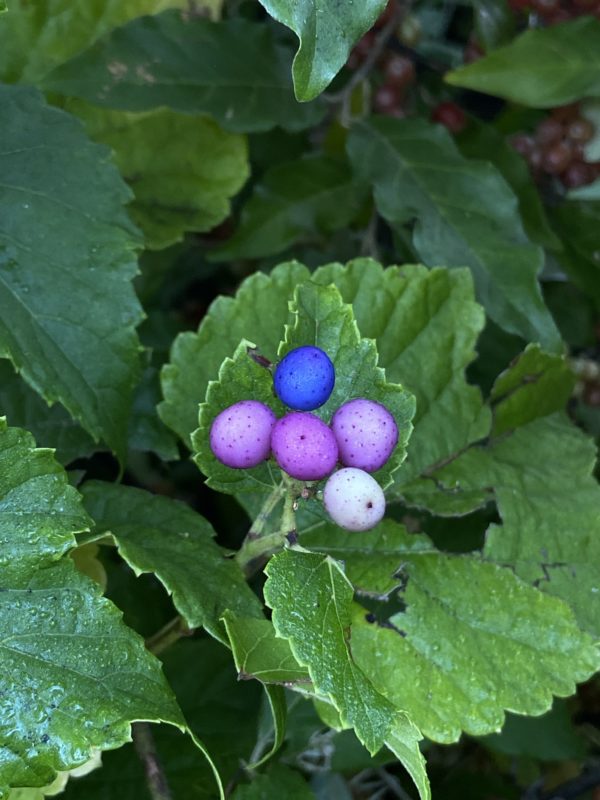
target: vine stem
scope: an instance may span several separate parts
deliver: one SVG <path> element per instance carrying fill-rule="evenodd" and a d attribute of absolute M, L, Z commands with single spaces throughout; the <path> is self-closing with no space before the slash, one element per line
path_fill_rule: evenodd
<path fill-rule="evenodd" d="M 147 784 L 152 800 L 174 800 L 159 759 L 149 724 L 145 722 L 137 722 L 132 725 L 132 737 L 136 751 L 145 769 Z"/>
<path fill-rule="evenodd" d="M 147 649 L 155 655 L 159 655 L 161 653 L 181 638 L 193 634 L 193 630 L 189 629 L 183 619 L 178 615 L 157 632 L 147 639 L 145 643 Z"/>
<path fill-rule="evenodd" d="M 300 494 L 299 484 L 291 479 L 285 477 L 281 484 L 276 487 L 267 498 L 235 558 L 247 577 L 251 576 L 264 565 L 267 558 L 281 548 L 286 540 L 292 544 L 296 542 L 295 510 L 297 498 Z M 273 512 L 283 497 L 284 502 L 279 530 L 269 534 L 264 534 L 265 527 Z"/>

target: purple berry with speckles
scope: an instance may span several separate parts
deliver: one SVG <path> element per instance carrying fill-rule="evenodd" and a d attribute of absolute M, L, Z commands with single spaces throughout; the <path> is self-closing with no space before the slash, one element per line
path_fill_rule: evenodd
<path fill-rule="evenodd" d="M 325 485 L 323 498 L 325 507 L 334 522 L 342 528 L 353 531 L 363 531 L 368 530 L 378 524 L 384 516 L 386 504 L 383 491 L 375 479 L 364 470 L 353 468 L 345 468 L 336 472 L 330 477 Z"/>
<path fill-rule="evenodd" d="M 245 400 L 230 406 L 217 415 L 212 424 L 210 432 L 210 447 L 216 458 L 228 467 L 242 469 L 255 467 L 269 457 L 271 448 L 270 444 L 272 431 L 276 421 L 276 417 L 272 410 L 262 403 L 254 400 Z"/>
<path fill-rule="evenodd" d="M 272 431 L 271 444 L 274 457 L 281 468 L 294 479 L 311 481 L 319 480 L 330 474 L 335 467 L 338 459 L 338 447 L 331 429 L 320 419 L 311 413 L 303 412 L 292 412 L 277 421 Z"/>
<path fill-rule="evenodd" d="M 371 473 L 379 469 L 388 461 L 398 441 L 398 429 L 393 416 L 382 404 L 363 398 L 358 398 L 343 404 L 335 413 L 330 424 L 338 444 L 341 463 L 345 466 L 358 468 Z"/>

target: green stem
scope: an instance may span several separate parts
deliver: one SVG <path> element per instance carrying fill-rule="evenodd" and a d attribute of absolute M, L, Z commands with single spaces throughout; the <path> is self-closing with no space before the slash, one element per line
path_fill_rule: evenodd
<path fill-rule="evenodd" d="M 183 619 L 179 616 L 177 616 L 156 633 L 146 640 L 146 648 L 157 656 L 181 638 L 190 635 L 192 631 L 187 626 Z"/>
<path fill-rule="evenodd" d="M 286 540 L 294 542 L 296 537 L 295 520 L 295 507 L 296 499 L 299 495 L 298 485 L 286 476 L 281 484 L 277 486 L 265 501 L 241 548 L 236 555 L 235 559 L 244 572 L 246 577 L 250 577 L 262 567 L 269 556 L 281 549 Z M 280 530 L 269 534 L 264 534 L 265 527 L 274 510 L 282 498 L 284 499 Z"/>

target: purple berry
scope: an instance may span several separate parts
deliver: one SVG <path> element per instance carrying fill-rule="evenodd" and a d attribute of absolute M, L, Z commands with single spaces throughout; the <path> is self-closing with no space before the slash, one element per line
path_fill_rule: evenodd
<path fill-rule="evenodd" d="M 365 531 L 375 526 L 384 516 L 386 504 L 384 494 L 381 488 L 372 476 L 362 470 L 354 468 L 344 468 L 331 475 L 324 487 L 324 504 L 327 511 L 335 523 L 345 529 L 353 531 Z"/>
<path fill-rule="evenodd" d="M 398 441 L 398 429 L 393 416 L 382 404 L 359 397 L 344 404 L 334 414 L 331 424 L 338 445 L 341 463 L 345 466 L 354 467 L 370 472 L 380 469 L 388 460 Z"/>
<path fill-rule="evenodd" d="M 228 467 L 242 469 L 254 467 L 269 458 L 271 434 L 277 418 L 272 410 L 262 403 L 254 400 L 245 400 L 230 406 L 217 415 L 212 424 L 210 432 L 210 447 L 216 458 Z"/>
<path fill-rule="evenodd" d="M 338 459 L 338 449 L 335 438 L 330 428 L 321 420 L 311 413 L 293 412 L 278 420 L 274 426 L 271 438 L 271 445 L 274 457 L 281 468 L 293 478 L 310 481 L 319 480 L 330 474 L 335 467 Z"/>
<path fill-rule="evenodd" d="M 332 392 L 335 381 L 335 371 L 334 366 L 327 354 L 321 349 L 315 346 L 308 345 L 293 349 L 284 357 L 275 370 L 274 379 L 274 386 L 276 393 L 282 402 L 290 408 L 305 411 L 316 409 L 326 403 Z"/>

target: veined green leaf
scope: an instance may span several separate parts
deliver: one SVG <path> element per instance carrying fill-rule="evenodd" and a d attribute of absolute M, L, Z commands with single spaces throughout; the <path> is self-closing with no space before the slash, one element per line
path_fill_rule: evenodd
<path fill-rule="evenodd" d="M 230 198 L 240 190 L 249 175 L 246 141 L 244 137 L 224 131 L 209 117 L 192 117 L 164 109 L 137 114 L 111 111 L 94 107 L 79 101 L 68 103 L 69 110 L 82 119 L 91 138 L 110 147 L 114 153 L 117 166 L 134 193 L 133 203 L 129 207 L 129 214 L 144 233 L 147 249 L 161 249 L 180 241 L 187 231 L 201 232 L 212 229 L 230 214 Z"/>
<path fill-rule="evenodd" d="M 143 316 L 131 283 L 137 269 L 134 251 L 141 245 L 136 229 L 130 224 L 123 206 L 131 196 L 108 157 L 108 151 L 91 143 L 72 116 L 47 106 L 39 93 L 31 88 L 0 86 L 0 122 L 3 132 L 0 160 L 0 355 L 8 356 L 27 382 L 49 403 L 59 400 L 96 440 L 102 437 L 115 452 L 123 456 L 134 387 L 140 375 L 139 355 L 140 345 L 134 329 Z"/>
<path fill-rule="evenodd" d="M 164 422 L 191 448 L 191 434 L 197 428 L 199 403 L 204 402 L 209 381 L 214 380 L 224 359 L 232 354 L 242 339 L 248 339 L 255 343 L 263 356 L 271 360 L 275 360 L 286 322 L 290 319 L 289 305 L 295 286 L 310 277 L 308 269 L 296 261 L 276 267 L 269 276 L 258 272 L 243 282 L 235 297 L 218 297 L 212 304 L 196 332 L 184 332 L 175 339 L 168 364 L 163 367 L 161 377 L 164 400 L 159 407 L 159 413 Z"/>
<path fill-rule="evenodd" d="M 189 114 L 210 114 L 225 129 L 235 132 L 252 132 L 265 131 L 277 126 L 293 131 L 309 127 L 319 121 L 325 111 L 320 102 L 302 106 L 295 100 L 289 71 L 291 55 L 287 47 L 277 42 L 270 27 L 238 18 L 216 23 L 199 16 L 172 10 L 153 16 L 140 17 L 113 31 L 79 55 L 52 71 L 43 81 L 44 89 L 85 100 L 97 106 L 125 111 L 145 111 L 165 106 L 173 110 Z"/>
<path fill-rule="evenodd" d="M 5 18 L 0 29 L 0 79 L 9 82 L 21 80 L 27 83 L 36 83 L 52 68 L 62 63 L 90 45 L 93 41 L 113 28 L 143 14 L 152 14 L 173 7 L 185 8 L 187 4 L 186 0 L 36 0 L 35 5 L 26 0 L 11 0 L 10 15 Z M 198 6 L 216 13 L 220 8 L 221 0 L 198 0 Z"/>
<path fill-rule="evenodd" d="M 265 9 L 278 21 L 295 32 L 299 40 L 299 48 L 293 63 L 294 87 L 299 101 L 310 101 L 326 88 L 345 63 L 353 45 L 373 24 L 386 5 L 386 0 L 362 0 L 359 4 L 349 0 L 343 0 L 333 3 L 329 0 L 259 0 Z"/>
<path fill-rule="evenodd" d="M 343 560 L 349 581 L 362 593 L 386 595 L 397 585 L 406 609 L 380 621 L 360 607 L 355 608 L 352 625 L 352 654 L 377 689 L 398 707 L 404 709 L 426 736 L 442 743 L 457 740 L 462 730 L 478 735 L 501 729 L 505 708 L 525 714 L 540 714 L 551 706 L 553 694 L 566 696 L 574 692 L 576 682 L 587 679 L 600 666 L 600 659 L 590 637 L 580 631 L 569 607 L 518 580 L 511 571 L 483 561 L 479 556 L 448 555 L 437 551 L 425 536 L 409 534 L 395 522 L 385 521 L 372 531 L 357 537 L 330 524 L 303 535 L 301 543 Z"/>
<path fill-rule="evenodd" d="M 585 16 L 561 24 L 527 30 L 510 43 L 491 52 L 487 56 L 453 71 L 445 77 L 450 84 L 498 96 L 536 108 L 549 108 L 585 98 L 600 96 L 600 21 L 591 16 Z"/>
<path fill-rule="evenodd" d="M 359 183 L 346 163 L 327 156 L 317 156 L 277 165 L 267 172 L 242 210 L 240 225 L 232 237 L 211 253 L 210 260 L 220 261 L 241 258 L 259 258 L 279 253 L 297 242 L 330 233 L 349 224 L 359 211 L 366 195 L 365 186 Z"/>
<path fill-rule="evenodd" d="M 382 117 L 354 126 L 348 138 L 348 151 L 358 175 L 373 184 L 376 206 L 393 228 L 413 223 L 411 243 L 428 266 L 468 267 L 472 270 L 478 297 L 493 320 L 506 330 L 528 340 L 539 341 L 548 351 L 557 351 L 562 347 L 559 333 L 549 312 L 544 304 L 536 277 L 542 265 L 542 251 L 528 240 L 519 217 L 516 196 L 492 164 L 463 159 L 446 130 L 419 119 L 403 120 Z"/>
<path fill-rule="evenodd" d="M 100 594 L 99 586 L 76 571 L 73 560 L 60 558 L 75 544 L 74 534 L 91 524 L 75 489 L 68 485 L 67 475 L 48 450 L 37 450 L 31 436 L 20 429 L 10 428 L 0 419 L 0 536 L 3 545 L 0 563 L 0 640 L 1 705 L 0 724 L 0 787 L 44 786 L 54 779 L 56 770 L 65 771 L 88 761 L 93 749 L 115 749 L 129 739 L 132 720 L 168 721 L 184 729 L 186 723 L 162 675 L 158 661 L 148 653 L 141 638 L 123 625 L 120 612 Z"/>
<path fill-rule="evenodd" d="M 153 572 L 173 597 L 174 604 L 190 628 L 203 626 L 220 641 L 226 637 L 219 621 L 226 608 L 250 616 L 261 616 L 261 603 L 248 586 L 240 569 L 235 561 L 228 559 L 213 540 L 214 531 L 208 522 L 188 506 L 170 498 L 153 495 L 137 488 L 89 480 L 82 488 L 85 506 L 91 517 L 95 520 L 97 532 L 111 533 L 116 541 L 121 555 L 137 574 Z"/>

